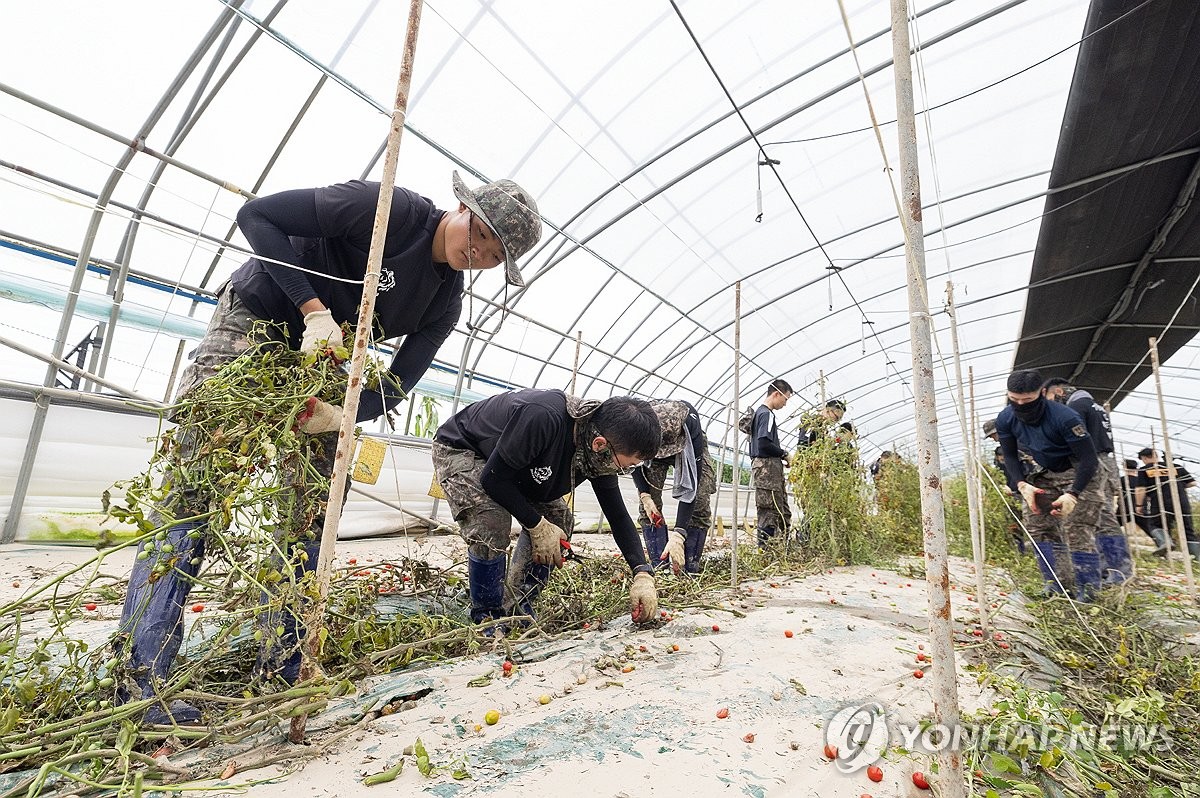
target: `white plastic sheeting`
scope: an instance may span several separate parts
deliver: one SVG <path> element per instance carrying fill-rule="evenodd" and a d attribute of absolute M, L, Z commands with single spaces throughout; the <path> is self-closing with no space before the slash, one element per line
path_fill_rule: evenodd
<path fill-rule="evenodd" d="M 690 399 L 708 418 L 710 438 L 720 441 L 731 396 L 733 283 L 743 282 L 743 406 L 757 400 L 767 379 L 782 374 L 801 391 L 786 415 L 825 395 L 846 398 L 868 461 L 882 448 L 911 446 L 912 409 L 902 233 L 836 0 L 671 4 L 435 0 L 426 4 L 398 180 L 449 208 L 451 168 L 483 178 L 512 177 L 536 194 L 547 228 L 525 267 L 529 289 L 506 299 L 517 315 L 502 315 L 484 301 L 506 301 L 500 272 L 478 275 L 474 301 L 437 358 L 450 368 L 465 362 L 479 378 L 466 384 L 486 393 L 508 386 L 567 387 L 579 330 L 584 342 L 578 393 L 598 397 L 628 392 Z M 260 193 L 377 175 L 407 7 L 370 0 L 223 3 L 215 0 L 162 4 L 130 0 L 82 4 L 49 0 L 9 7 L 0 37 L 0 161 L 0 236 L 77 253 L 95 200 L 109 179 L 117 181 L 91 254 L 117 263 L 134 207 L 148 210 L 128 251 L 128 265 L 165 282 L 214 288 L 245 258 L 216 242 L 245 243 L 231 225 L 243 197 L 192 172 Z M 966 364 L 974 367 L 981 413 L 997 412 L 1020 323 L 1045 190 L 1087 6 L 1085 0 L 924 0 L 915 4 L 914 40 L 924 44 L 917 66 L 919 122 L 930 288 L 940 351 L 949 358 L 948 318 L 940 312 L 947 276 L 954 281 Z M 848 17 L 890 162 L 897 163 L 886 1 L 846 0 Z M 152 396 L 162 394 L 178 343 L 173 334 L 118 327 L 106 376 Z M 1177 453 L 1200 454 L 1189 370 L 1199 350 L 1187 346 L 1167 367 L 1168 410 L 1179 422 Z M 58 322 L 53 312 L 1 300 L 0 333 L 49 352 Z M 1146 445 L 1157 418 L 1151 385 L 1132 395 L 1114 419 L 1127 451 Z M 130 285 L 128 301 L 205 320 L 210 307 L 162 290 Z M 941 432 L 949 466 L 961 465 L 962 447 L 947 376 L 938 368 Z M 66 285 L 63 267 L 0 248 L 0 269 Z M 113 168 L 145 125 L 145 145 L 191 168 L 166 167 L 142 152 L 114 179 Z M 0 351 L 4 376 L 40 383 L 45 367 L 11 351 Z M 95 324 L 81 314 L 67 336 L 68 349 Z M 178 79 L 180 88 L 157 119 L 154 107 Z M 108 279 L 89 275 L 85 290 L 104 292 Z M 763 152 L 780 163 L 758 168 Z"/>

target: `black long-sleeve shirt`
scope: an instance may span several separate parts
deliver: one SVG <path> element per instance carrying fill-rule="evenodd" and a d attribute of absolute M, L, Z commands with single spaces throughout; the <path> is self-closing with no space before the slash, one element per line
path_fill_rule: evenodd
<path fill-rule="evenodd" d="M 380 183 L 353 181 L 322 188 L 291 190 L 249 201 L 237 214 L 240 228 L 260 258 L 251 258 L 232 275 L 233 290 L 258 317 L 285 325 L 290 346 L 299 347 L 305 324 L 299 306 L 312 299 L 320 299 L 338 323 L 356 324 L 362 293 L 361 283 L 336 281 L 333 277 L 361 281 L 365 275 Z M 432 259 L 432 239 L 444 214 L 431 201 L 399 186 L 393 194 L 375 309 L 374 334 L 381 339 L 405 336 L 388 368 L 400 387 L 385 384 L 380 391 L 363 391 L 359 402 L 358 421 L 375 418 L 398 403 L 415 386 L 454 327 L 461 313 L 462 273 Z M 266 258 L 302 267 L 309 273 L 271 262 Z"/>
<path fill-rule="evenodd" d="M 750 439 L 750 457 L 755 458 L 783 458 L 787 454 L 780 443 L 776 421 L 773 413 L 764 403 L 756 409 L 752 424 Z"/>
<path fill-rule="evenodd" d="M 1046 401 L 1046 409 L 1038 424 L 1026 424 L 1018 419 L 1010 406 L 1003 409 L 996 418 L 996 427 L 1004 458 L 1004 465 L 1009 487 L 1016 491 L 1018 482 L 1025 481 L 1025 474 L 1020 462 L 1018 444 L 1040 465 L 1050 471 L 1061 472 L 1074 467 L 1076 472 L 1070 489 L 1077 495 L 1082 492 L 1096 473 L 1099 464 L 1096 451 L 1083 421 L 1076 412 L 1057 402 Z"/>
<path fill-rule="evenodd" d="M 453 448 L 472 451 L 485 460 L 481 481 L 483 491 L 527 528 L 536 525 L 543 517 L 534 504 L 556 500 L 570 492 L 579 481 L 589 481 L 604 514 L 611 525 L 614 539 L 632 570 L 646 565 L 645 553 L 634 523 L 626 507 L 615 474 L 587 478 L 574 473 L 576 421 L 568 413 L 564 392 L 556 390 L 525 389 L 492 396 L 464 408 L 439 427 L 434 439 Z"/>

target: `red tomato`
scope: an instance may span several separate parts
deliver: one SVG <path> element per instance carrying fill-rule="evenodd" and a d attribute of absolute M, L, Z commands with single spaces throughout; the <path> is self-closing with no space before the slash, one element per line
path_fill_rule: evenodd
<path fill-rule="evenodd" d="M 200 603 L 198 603 L 194 605 L 191 608 L 194 613 L 202 612 L 205 608 L 204 604 Z"/>
<path fill-rule="evenodd" d="M 913 672 L 913 676 L 917 679 L 922 679 L 924 675 L 924 671 L 918 669 Z"/>
<path fill-rule="evenodd" d="M 883 777 L 883 771 L 877 766 L 873 765 L 867 768 L 867 775 L 870 780 L 876 782 L 882 781 Z"/>
<path fill-rule="evenodd" d="M 930 789 L 929 784 L 923 773 L 918 771 L 912 774 L 912 780 L 915 786 L 921 789 L 926 790 Z"/>
<path fill-rule="evenodd" d="M 722 707 L 717 711 L 716 716 L 719 719 L 724 719 L 728 717 L 729 713 L 728 708 Z"/>
<path fill-rule="evenodd" d="M 715 633 L 720 631 L 720 629 L 719 625 L 713 623 L 712 627 L 712 631 Z"/>
<path fill-rule="evenodd" d="M 792 638 L 794 635 L 792 630 L 785 630 L 784 635 L 787 638 Z"/>
<path fill-rule="evenodd" d="M 84 605 L 84 609 L 88 611 L 94 611 L 97 609 L 97 605 L 90 602 Z"/>
<path fill-rule="evenodd" d="M 753 733 L 748 733 L 742 738 L 744 742 L 749 743 L 753 743 L 756 735 Z"/>
<path fill-rule="evenodd" d="M 502 670 L 506 673 L 510 673 L 513 668 L 513 662 L 505 660 L 502 665 Z"/>
<path fill-rule="evenodd" d="M 825 758 L 831 760 L 837 759 L 838 753 L 838 748 L 835 746 L 827 743 L 824 747 L 823 752 Z"/>

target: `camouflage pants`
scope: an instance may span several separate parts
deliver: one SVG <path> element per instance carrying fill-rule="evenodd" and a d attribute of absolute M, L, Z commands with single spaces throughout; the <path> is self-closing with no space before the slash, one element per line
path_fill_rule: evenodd
<path fill-rule="evenodd" d="M 472 451 L 456 449 L 435 441 L 432 447 L 432 459 L 436 478 L 444 491 L 454 519 L 460 526 L 460 533 L 472 554 L 483 559 L 493 559 L 507 552 L 511 536 L 512 516 L 484 491 L 480 481 L 485 461 Z M 573 515 L 562 497 L 550 502 L 533 504 L 534 509 L 571 536 L 573 530 Z M 522 528 L 509 570 L 515 571 L 522 570 L 527 563 L 529 546 L 529 531 Z"/>
<path fill-rule="evenodd" d="M 1099 486 L 1102 497 L 1102 502 L 1097 523 L 1096 532 L 1102 535 L 1116 535 L 1123 534 L 1121 525 L 1118 521 L 1116 513 L 1116 503 L 1121 497 L 1120 481 L 1116 462 L 1112 454 L 1098 454 L 1099 464 L 1098 471 L 1092 482 L 1099 481 Z"/>
<path fill-rule="evenodd" d="M 1042 513 L 1033 513 L 1026 503 L 1022 502 L 1023 523 L 1036 542 L 1044 541 L 1066 543 L 1072 552 L 1096 552 L 1095 532 L 1104 498 L 1101 489 L 1103 478 L 1099 471 L 1088 483 L 1080 495 L 1074 511 L 1064 518 Z M 1045 471 L 1028 478 L 1029 483 L 1046 491 L 1049 496 L 1055 500 L 1073 484 L 1075 476 L 1075 468 L 1060 472 Z"/>
<path fill-rule="evenodd" d="M 706 456 L 703 460 L 701 471 L 698 477 L 697 493 L 693 505 L 693 510 L 688 528 L 708 531 L 712 521 L 711 507 L 709 498 L 716 490 L 715 472 L 711 458 Z M 669 469 L 674 465 L 675 457 L 653 460 L 643 465 L 643 473 L 649 485 L 649 495 L 661 511 L 663 490 Z M 650 526 L 650 520 L 639 503 L 639 511 L 638 522 L 641 527 Z"/>
<path fill-rule="evenodd" d="M 752 473 L 754 482 L 758 530 L 774 529 L 777 534 L 786 534 L 791 524 L 791 511 L 789 507 L 782 460 L 778 458 L 753 458 L 752 463 Z"/>

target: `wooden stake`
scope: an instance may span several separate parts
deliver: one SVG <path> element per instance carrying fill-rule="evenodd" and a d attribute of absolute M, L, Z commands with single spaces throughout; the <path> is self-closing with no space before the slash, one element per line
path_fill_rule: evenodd
<path fill-rule="evenodd" d="M 932 689 L 934 724 L 953 731 L 959 727 L 959 712 L 949 584 L 948 547 L 945 523 L 931 346 L 931 320 L 928 302 L 914 104 L 907 0 L 891 0 L 891 22 L 901 185 L 899 204 L 905 235 L 914 404 L 930 627 L 930 647 L 933 658 Z M 961 752 L 949 745 L 937 755 L 941 798 L 965 798 Z"/>
<path fill-rule="evenodd" d="M 576 382 L 580 359 L 582 331 L 577 331 L 575 352 L 569 394 L 575 396 Z"/>
<path fill-rule="evenodd" d="M 1149 338 L 1152 368 L 1154 373 L 1162 430 L 1164 450 L 1173 503 L 1176 534 L 1183 560 L 1185 577 L 1189 596 L 1194 604 L 1196 598 L 1196 590 L 1190 552 L 1183 522 L 1183 509 L 1180 492 L 1167 426 L 1165 407 L 1162 391 L 1157 344 L 1156 338 Z M 1160 494 L 1159 499 L 1161 504 L 1166 506 Z"/>
<path fill-rule="evenodd" d="M 411 0 L 408 24 L 390 129 L 387 144 L 380 189 L 362 294 L 343 414 L 316 572 L 316 594 L 306 618 L 301 680 L 311 678 L 318 669 L 319 655 L 325 632 L 324 620 L 338 529 L 347 482 L 347 473 L 354 442 L 353 436 L 371 332 L 374 306 L 379 283 L 384 243 L 393 195 L 399 150 L 406 112 L 423 0 Z M 304 742 L 307 715 L 302 714 L 292 720 L 288 737 L 292 743 Z"/>

